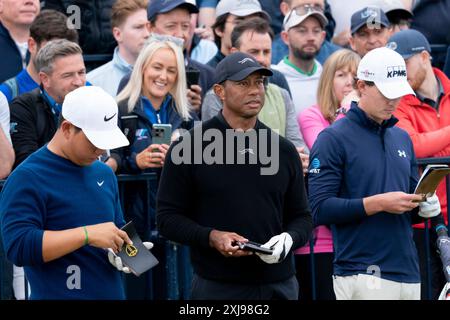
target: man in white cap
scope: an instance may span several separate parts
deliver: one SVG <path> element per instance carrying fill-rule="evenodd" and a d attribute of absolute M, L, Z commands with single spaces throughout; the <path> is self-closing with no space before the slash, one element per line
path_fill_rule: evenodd
<path fill-rule="evenodd" d="M 296 114 L 300 113 L 306 108 L 311 106 L 317 104 L 316 93 L 320 76 L 322 71 L 322 65 L 315 59 L 321 47 L 326 35 L 324 29 L 328 22 L 322 10 L 319 10 L 316 6 L 308 5 L 296 7 L 289 12 L 284 19 L 283 25 L 284 29 L 281 34 L 282 40 L 289 46 L 289 54 L 282 60 L 278 64 L 273 66 L 274 69 L 280 71 L 286 78 L 289 84 L 290 89 L 295 107 Z"/>
<path fill-rule="evenodd" d="M 311 161 L 309 173 L 309 199 L 315 223 L 331 226 L 335 242 L 334 289 L 337 299 L 420 299 L 420 276 L 417 252 L 413 239 L 412 223 L 440 214 L 440 202 L 435 195 L 422 202 L 422 196 L 414 194 L 418 179 L 418 171 L 412 143 L 407 133 L 394 125 L 398 120 L 392 115 L 401 97 L 414 93 L 407 81 L 405 62 L 399 54 L 388 48 L 378 48 L 367 53 L 361 61 L 357 71 L 358 80 L 356 84 L 361 96 L 359 103 L 353 103 L 346 117 L 323 131 L 319 136 L 311 151 Z"/>
<path fill-rule="evenodd" d="M 31 287 L 31 299 L 125 299 L 121 275 L 116 269 L 129 273 L 128 268 L 123 268 L 120 258 L 108 259 L 108 247 L 117 253 L 124 243 L 131 244 L 131 240 L 125 232 L 119 229 L 124 223 L 118 192 L 117 181 L 111 169 L 96 159 L 107 149 L 113 149 L 127 145 L 128 141 L 117 125 L 118 107 L 113 98 L 99 87 L 80 87 L 66 95 L 62 108 L 62 115 L 58 129 L 50 142 L 26 159 L 11 175 L 4 187 L 0 207 L 2 235 L 7 258 L 17 265 L 23 265 Z M 147 243 L 146 247 L 150 248 L 153 244 Z"/>
<path fill-rule="evenodd" d="M 213 29 L 215 42 L 219 50 L 217 54 L 207 63 L 211 67 L 215 68 L 220 61 L 226 56 L 230 54 L 231 44 L 231 34 L 235 26 L 242 21 L 252 17 L 259 16 L 270 22 L 269 14 L 262 10 L 261 5 L 258 0 L 220 0 L 216 8 L 216 20 L 211 28 Z"/>

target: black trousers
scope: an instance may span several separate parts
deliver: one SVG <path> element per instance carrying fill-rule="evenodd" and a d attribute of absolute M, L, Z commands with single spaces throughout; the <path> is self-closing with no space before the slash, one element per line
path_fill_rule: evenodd
<path fill-rule="evenodd" d="M 194 274 L 192 285 L 191 300 L 297 300 L 298 294 L 298 284 L 295 275 L 284 281 L 264 284 L 253 285 L 214 281 L 206 279 Z"/>
<path fill-rule="evenodd" d="M 439 255 L 437 252 L 437 248 L 436 244 L 437 236 L 434 230 L 430 229 L 429 233 L 430 237 L 429 249 L 430 255 L 430 265 L 431 287 L 431 294 L 429 298 L 428 294 L 427 285 L 428 277 L 426 269 L 425 234 L 425 229 L 414 228 L 414 240 L 418 251 L 420 272 L 421 276 L 421 300 L 427 300 L 429 299 L 434 300 L 438 299 L 440 292 L 445 285 L 446 281 L 443 271 L 442 263 Z"/>
<path fill-rule="evenodd" d="M 333 287 L 333 281 L 332 277 L 333 273 L 333 265 L 334 253 L 316 253 L 314 256 L 315 268 L 316 300 L 336 300 L 336 299 Z M 301 254 L 303 255 L 296 254 L 295 257 L 296 270 L 297 274 L 297 279 L 299 283 L 299 300 L 305 300 L 312 301 L 312 279 L 311 258 L 311 254 Z"/>

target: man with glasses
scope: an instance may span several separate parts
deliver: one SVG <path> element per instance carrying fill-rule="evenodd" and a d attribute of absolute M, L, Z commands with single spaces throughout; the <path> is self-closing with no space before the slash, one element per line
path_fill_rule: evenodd
<path fill-rule="evenodd" d="M 376 48 L 384 47 L 387 43 L 390 34 L 390 23 L 385 13 L 380 7 L 370 6 L 371 7 L 366 7 L 354 13 L 351 18 L 351 36 L 349 40 L 351 48 L 362 57 L 370 51 Z"/>
<path fill-rule="evenodd" d="M 283 0 L 280 4 L 280 9 L 285 17 L 293 8 L 299 8 L 297 11 L 307 13 L 309 10 L 320 11 L 326 16 L 326 13 L 324 12 L 325 2 L 324 0 Z M 284 57 L 288 55 L 289 51 L 288 47 L 281 37 L 281 33 L 274 38 L 272 49 L 273 49 L 272 60 L 272 64 L 278 64 Z M 327 40 L 324 40 L 316 57 L 317 61 L 318 60 L 322 65 L 328 57 L 334 52 L 340 49 L 340 47 Z"/>
<path fill-rule="evenodd" d="M 318 83 L 322 69 L 321 64 L 315 59 L 325 38 L 325 33 L 324 28 L 328 21 L 322 11 L 317 10 L 310 6 L 302 6 L 292 9 L 286 16 L 283 24 L 284 30 L 281 34 L 283 41 L 289 46 L 289 54 L 273 68 L 284 74 L 289 84 L 297 114 L 306 108 L 317 103 L 316 94 Z"/>

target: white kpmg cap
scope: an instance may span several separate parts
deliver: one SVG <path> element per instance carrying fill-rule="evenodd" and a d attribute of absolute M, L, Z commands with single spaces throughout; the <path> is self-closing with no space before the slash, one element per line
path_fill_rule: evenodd
<path fill-rule="evenodd" d="M 358 67 L 357 74 L 357 79 L 373 82 L 382 94 L 389 99 L 396 99 L 409 94 L 414 94 L 414 93 L 407 80 L 407 75 L 405 62 L 401 55 L 391 49 L 384 47 L 370 50 L 362 59 Z"/>

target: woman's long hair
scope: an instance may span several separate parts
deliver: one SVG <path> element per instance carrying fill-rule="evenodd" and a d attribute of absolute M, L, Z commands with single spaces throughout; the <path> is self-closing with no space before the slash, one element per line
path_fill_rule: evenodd
<path fill-rule="evenodd" d="M 168 39 L 164 40 L 160 40 L 156 38 L 150 38 L 148 42 L 141 51 L 134 66 L 129 82 L 119 94 L 116 99 L 118 103 L 128 99 L 128 112 L 132 112 L 142 93 L 143 81 L 143 74 L 156 51 L 162 48 L 167 48 L 172 50 L 176 56 L 177 64 L 177 77 L 173 86 L 169 91 L 174 100 L 177 112 L 185 120 L 189 120 L 191 117 L 189 113 L 190 111 L 190 106 L 187 99 L 187 88 L 183 53 L 181 47 Z"/>
<path fill-rule="evenodd" d="M 334 90 L 334 79 L 336 71 L 343 69 L 348 69 L 356 75 L 357 68 L 360 61 L 359 55 L 352 51 L 347 49 L 341 49 L 329 56 L 324 65 L 322 73 L 318 84 L 317 95 L 318 104 L 321 112 L 327 120 L 331 123 L 336 119 L 336 111 L 341 107 Z"/>

